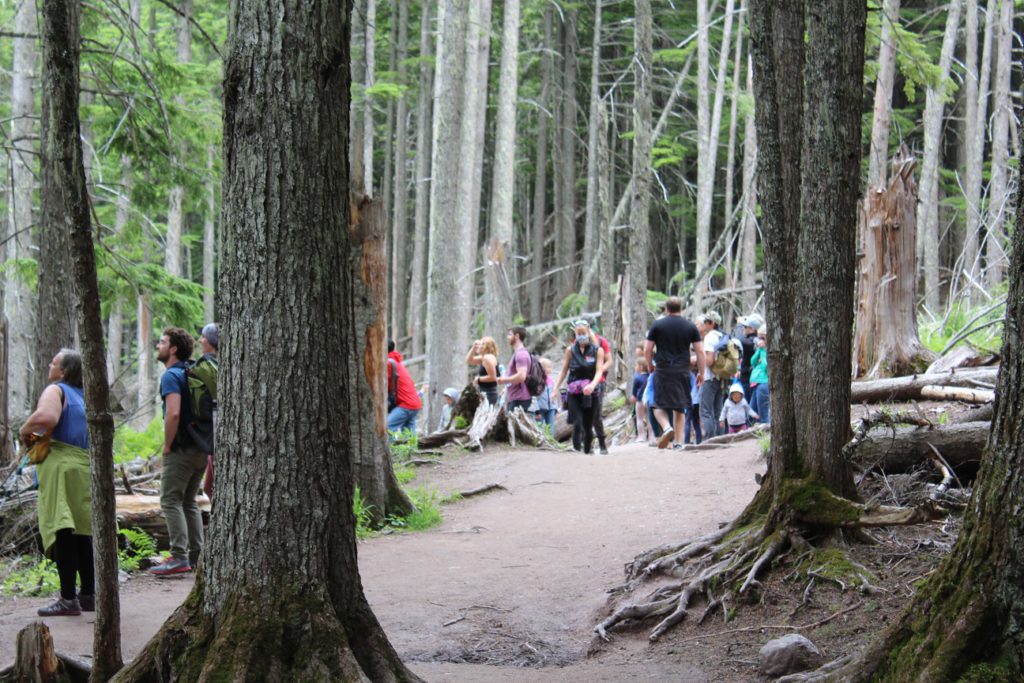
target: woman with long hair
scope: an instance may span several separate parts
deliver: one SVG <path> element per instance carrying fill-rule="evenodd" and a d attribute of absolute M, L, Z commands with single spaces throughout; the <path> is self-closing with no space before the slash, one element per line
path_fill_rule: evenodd
<path fill-rule="evenodd" d="M 498 401 L 497 347 L 495 341 L 492 337 L 486 336 L 475 341 L 467 356 L 466 361 L 468 365 L 480 366 L 478 375 L 474 378 L 480 391 L 484 396 L 490 405 L 496 405 Z"/>
<path fill-rule="evenodd" d="M 22 426 L 19 433 L 22 443 L 30 445 L 40 440 L 50 439 L 49 454 L 37 466 L 39 489 L 38 506 L 39 528 L 45 554 L 53 559 L 57 567 L 60 584 L 60 598 L 52 604 L 37 611 L 43 617 L 80 615 L 82 611 L 95 611 L 91 514 L 90 467 L 86 419 L 82 382 L 82 360 L 80 354 L 72 350 L 62 348 L 49 364 L 48 378 L 51 383 L 44 390 L 35 409 Z M 76 575 L 80 580 L 80 590 L 76 590 Z"/>
<path fill-rule="evenodd" d="M 603 366 L 604 353 L 598 342 L 597 338 L 586 320 L 578 320 L 573 325 L 575 338 L 572 344 L 566 349 L 563 365 L 553 391 L 557 395 L 563 382 L 568 377 L 566 405 L 573 428 L 572 436 L 574 449 L 590 455 L 591 451 L 596 413 L 598 405 L 594 395 L 600 381 L 600 376 L 596 369 Z"/>

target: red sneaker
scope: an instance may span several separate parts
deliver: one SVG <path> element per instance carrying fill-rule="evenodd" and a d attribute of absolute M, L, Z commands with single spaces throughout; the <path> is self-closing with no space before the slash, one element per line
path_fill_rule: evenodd
<path fill-rule="evenodd" d="M 160 564 L 150 569 L 149 573 L 155 576 L 162 577 L 191 572 L 192 568 L 187 560 L 178 558 L 171 557 Z"/>

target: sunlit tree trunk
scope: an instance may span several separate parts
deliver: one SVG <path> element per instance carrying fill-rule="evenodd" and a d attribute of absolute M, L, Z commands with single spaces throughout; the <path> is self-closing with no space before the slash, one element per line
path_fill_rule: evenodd
<path fill-rule="evenodd" d="M 416 155 L 414 175 L 415 185 L 414 230 L 412 261 L 407 316 L 408 333 L 412 338 L 412 355 L 417 356 L 423 354 L 426 327 L 424 315 L 426 311 L 426 263 L 430 230 L 431 165 L 432 133 L 433 75 L 430 60 L 432 49 L 431 17 L 434 0 L 427 0 L 421 7 L 419 81 L 417 110 Z"/>
<path fill-rule="evenodd" d="M 601 240 L 598 208 L 600 187 L 599 155 L 598 140 L 601 129 L 601 119 L 598 112 L 601 105 L 599 84 L 600 80 L 602 20 L 602 0 L 596 0 L 594 11 L 594 19 L 591 58 L 591 73 L 589 97 L 587 160 L 587 187 L 585 203 L 585 219 L 582 266 L 584 275 L 580 291 L 583 296 L 585 308 L 590 309 L 597 298 L 592 293 L 593 281 L 599 270 Z"/>
<path fill-rule="evenodd" d="M 559 200 L 555 203 L 557 264 L 565 269 L 560 271 L 556 277 L 560 285 L 557 289 L 558 300 L 577 289 L 579 268 L 573 265 L 578 261 L 575 217 L 576 205 L 576 191 L 577 104 L 576 91 L 578 76 L 578 44 L 577 27 L 578 9 L 565 10 L 562 25 L 562 38 L 561 91 L 558 95 L 561 99 L 561 118 L 554 132 L 559 141 L 554 158 L 554 179 L 559 188 Z"/>
<path fill-rule="evenodd" d="M 167 224 L 164 265 L 165 270 L 173 276 L 182 277 L 184 273 L 182 262 L 182 239 L 184 228 L 184 211 L 185 189 L 181 184 L 174 184 L 169 191 L 169 204 L 167 216 Z M 192 0 L 184 0 L 179 6 L 180 14 L 177 18 L 177 44 L 176 57 L 179 64 L 186 64 L 191 61 L 191 25 L 189 21 L 192 10 Z M 185 148 L 181 142 L 175 142 L 177 149 L 171 160 L 172 166 L 181 163 Z M 184 98 L 177 96 L 175 100 L 178 107 L 185 106 Z"/>
<path fill-rule="evenodd" d="M 878 72 L 876 77 L 867 184 L 869 188 L 877 187 L 885 184 L 888 154 L 889 132 L 896 57 L 895 28 L 899 21 L 900 0 L 884 0 L 880 16 L 880 42 L 878 60 Z"/>
<path fill-rule="evenodd" d="M 734 205 L 734 186 L 736 141 L 739 124 L 738 117 L 738 105 L 741 87 L 742 46 L 743 42 L 745 13 L 740 13 L 738 21 L 736 35 L 732 77 L 732 91 L 730 97 L 730 111 L 726 159 L 725 184 L 723 207 L 723 226 L 727 230 L 731 224 Z M 740 261 L 740 268 L 746 267 L 742 260 L 744 256 L 741 243 L 741 247 L 739 251 Z M 727 46 L 723 36 L 723 49 Z M 724 72 L 724 67 L 720 73 L 720 80 Z"/>
<path fill-rule="evenodd" d="M 373 98 L 369 91 L 375 85 L 375 66 L 376 0 L 365 0 L 365 13 L 363 19 L 363 56 L 364 95 L 362 103 L 361 132 L 362 141 L 360 148 L 362 159 L 362 191 L 368 196 L 374 196 L 374 125 Z"/>
<path fill-rule="evenodd" d="M 716 150 L 710 148 L 709 144 L 711 137 L 711 112 L 709 104 L 709 78 L 710 64 L 708 0 L 696 0 L 697 24 L 697 45 L 698 65 L 697 88 L 697 188 L 695 272 L 699 274 L 703 271 L 709 258 L 712 196 Z M 693 298 L 694 310 L 701 310 L 703 297 L 707 290 L 707 278 L 703 277 L 696 285 Z"/>
<path fill-rule="evenodd" d="M 1006 216 L 1010 209 L 1008 187 L 1009 135 L 1013 113 L 1010 92 L 1013 40 L 1013 25 L 1014 5 L 1013 0 L 1001 0 L 998 18 L 991 18 L 999 22 L 996 29 L 998 38 L 996 43 L 993 109 L 991 141 L 992 154 L 985 244 L 986 282 L 991 289 L 1003 281 L 1006 257 L 1003 244 L 1006 238 Z"/>
<path fill-rule="evenodd" d="M 633 108 L 633 131 L 632 183 L 633 193 L 630 220 L 628 279 L 629 313 L 630 317 L 626 324 L 628 341 L 643 339 L 648 325 L 646 307 L 648 254 L 650 243 L 649 211 L 651 175 L 651 152 L 652 84 L 651 80 L 652 52 L 652 21 L 651 6 L 649 0 L 637 0 L 634 33 L 634 70 L 635 86 Z"/>
<path fill-rule="evenodd" d="M 542 289 L 544 266 L 544 246 L 547 235 L 547 192 L 548 136 L 552 95 L 553 60 L 552 55 L 552 9 L 549 5 L 544 8 L 539 105 L 536 112 L 537 122 L 535 137 L 536 150 L 532 216 L 532 246 L 529 295 L 529 315 L 531 322 L 539 322 L 542 316 Z"/>
<path fill-rule="evenodd" d="M 203 297 L 205 322 L 213 322 L 215 318 L 215 264 L 216 242 L 216 192 L 214 170 L 214 150 L 213 145 L 208 145 L 207 152 L 206 211 L 204 217 L 203 244 L 203 265 L 202 274 L 205 291 Z"/>
<path fill-rule="evenodd" d="M 403 337 L 409 334 L 406 324 L 410 285 L 409 264 L 410 231 L 408 205 L 409 201 L 408 172 L 408 101 L 404 92 L 399 97 L 395 109 L 395 152 L 393 198 L 391 217 L 391 290 L 392 294 L 390 330 L 393 337 Z M 398 42 L 396 56 L 399 82 L 404 84 L 407 80 L 408 38 L 408 18 L 409 0 L 397 0 L 397 17 L 392 17 L 397 24 Z"/>
<path fill-rule="evenodd" d="M 742 244 L 741 287 L 746 290 L 743 295 L 746 310 L 753 310 L 758 294 L 755 290 L 757 269 L 756 254 L 758 223 L 756 211 L 758 196 L 757 173 L 758 149 L 755 116 L 752 110 L 745 118 L 744 128 L 743 179 L 742 234 Z M 746 80 L 748 94 L 753 97 L 753 62 L 748 58 Z"/>

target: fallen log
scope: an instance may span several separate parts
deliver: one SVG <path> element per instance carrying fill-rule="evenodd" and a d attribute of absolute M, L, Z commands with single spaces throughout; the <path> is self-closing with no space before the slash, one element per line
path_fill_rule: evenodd
<path fill-rule="evenodd" d="M 865 403 L 912 400 L 920 397 L 922 388 L 929 385 L 946 386 L 969 386 L 971 380 L 995 382 L 998 371 L 997 367 L 952 371 L 948 373 L 926 374 L 908 376 L 885 379 L 853 382 L 851 388 L 851 402 L 856 403 Z"/>
<path fill-rule="evenodd" d="M 994 391 L 982 389 L 974 389 L 963 387 L 946 387 L 933 385 L 929 385 L 922 388 L 921 393 L 921 397 L 925 399 L 960 401 L 979 404 L 990 403 L 994 401 L 995 393 Z"/>
<path fill-rule="evenodd" d="M 991 426 L 991 422 L 973 422 L 941 426 L 933 428 L 898 428 L 894 430 L 875 430 L 858 443 L 849 448 L 850 457 L 855 465 L 864 470 L 878 467 L 888 473 L 909 471 L 930 459 L 933 454 L 932 447 L 938 450 L 948 463 L 955 468 L 980 462 Z"/>
<path fill-rule="evenodd" d="M 459 439 L 466 437 L 469 433 L 469 429 L 451 429 L 420 436 L 417 441 L 417 445 L 419 449 L 429 449 L 438 448 Z"/>
<path fill-rule="evenodd" d="M 471 489 L 459 492 L 459 496 L 462 498 L 466 498 L 475 496 L 495 490 L 508 490 L 503 485 L 496 483 L 492 483 Z"/>

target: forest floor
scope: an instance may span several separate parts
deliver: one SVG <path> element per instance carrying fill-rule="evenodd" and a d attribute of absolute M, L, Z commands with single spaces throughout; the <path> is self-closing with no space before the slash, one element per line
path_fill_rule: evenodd
<path fill-rule="evenodd" d="M 502 484 L 503 489 L 444 505 L 444 523 L 425 532 L 382 535 L 359 543 L 361 577 L 370 603 L 400 655 L 427 681 L 589 681 L 658 680 L 733 682 L 767 680 L 756 672 L 757 651 L 770 639 L 795 631 L 809 637 L 830 659 L 858 648 L 904 605 L 915 581 L 927 574 L 954 539 L 956 525 L 942 522 L 905 529 L 873 531 L 882 544 L 854 548 L 855 558 L 875 573 L 884 592 L 870 596 L 826 582 L 818 583 L 802 606 L 805 583 L 785 580 L 792 567 L 771 573 L 760 602 L 738 606 L 735 618 L 725 625 L 720 610 L 701 625 L 689 618 L 653 645 L 646 637 L 653 624 L 611 630 L 611 643 L 597 643 L 591 628 L 609 612 L 606 590 L 623 582 L 623 566 L 647 548 L 713 531 L 739 513 L 756 491 L 754 475 L 766 468 L 753 439 L 718 451 L 658 451 L 640 444 L 612 447 L 610 456 L 586 456 L 570 452 L 489 450 L 481 454 L 451 453 L 437 466 L 422 468 L 414 484 L 446 495 L 492 483 Z M 125 656 L 133 657 L 190 590 L 191 579 L 157 579 L 137 574 L 122 586 L 122 629 Z M 12 663 L 15 635 L 47 600 L 1 597 L 0 606 L 0 669 Z M 47 620 L 59 650 L 84 656 L 91 649 L 91 616 Z"/>

